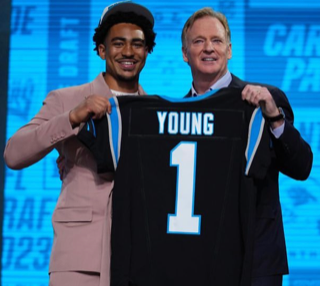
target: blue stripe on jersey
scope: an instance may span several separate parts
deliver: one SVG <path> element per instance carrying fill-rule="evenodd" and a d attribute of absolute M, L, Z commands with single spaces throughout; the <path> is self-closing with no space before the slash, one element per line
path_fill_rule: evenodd
<path fill-rule="evenodd" d="M 246 156 L 247 162 L 245 172 L 246 175 L 249 175 L 251 165 L 254 158 L 256 152 L 260 143 L 264 127 L 265 121 L 262 115 L 262 112 L 260 108 L 256 108 L 251 117 L 249 128 L 247 145 L 246 152 Z"/>
<path fill-rule="evenodd" d="M 162 95 L 158 96 L 165 100 L 171 102 L 191 102 L 200 101 L 206 98 L 211 96 L 217 92 L 218 90 L 216 89 L 214 90 L 212 90 L 202 95 L 196 97 L 180 98 L 176 98 Z"/>
<path fill-rule="evenodd" d="M 120 109 L 119 110 L 118 100 L 115 98 L 117 97 L 113 97 L 109 99 L 111 105 L 112 111 L 111 115 L 107 114 L 109 131 L 110 145 L 112 158 L 113 158 L 114 169 L 116 169 L 120 154 L 120 147 L 121 141 L 122 127 Z"/>
<path fill-rule="evenodd" d="M 92 118 L 89 120 L 91 120 L 92 128 L 92 132 L 95 138 L 96 136 L 96 131 L 94 122 Z"/>

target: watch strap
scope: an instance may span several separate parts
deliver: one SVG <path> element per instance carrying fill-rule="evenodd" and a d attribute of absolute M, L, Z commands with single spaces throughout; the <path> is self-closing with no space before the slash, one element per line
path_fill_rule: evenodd
<path fill-rule="evenodd" d="M 269 117 L 265 116 L 266 121 L 270 123 L 279 121 L 280 120 L 284 120 L 285 118 L 285 114 L 282 108 L 280 107 L 278 107 L 279 113 L 279 115 L 273 117 Z"/>

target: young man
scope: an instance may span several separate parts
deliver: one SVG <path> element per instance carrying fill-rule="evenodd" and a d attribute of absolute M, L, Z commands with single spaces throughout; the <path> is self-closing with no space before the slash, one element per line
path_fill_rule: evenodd
<path fill-rule="evenodd" d="M 280 172 L 298 180 L 306 180 L 310 173 L 313 157 L 310 147 L 303 139 L 293 125 L 293 112 L 286 96 L 281 90 L 273 86 L 258 84 L 253 85 L 241 80 L 228 71 L 228 60 L 232 57 L 231 40 L 231 35 L 227 20 L 224 15 L 209 8 L 204 8 L 195 12 L 185 23 L 182 33 L 182 51 L 184 61 L 189 64 L 193 78 L 192 86 L 187 97 L 200 95 L 210 90 L 226 87 L 235 87 L 242 88 L 242 99 L 247 101 L 251 104 L 261 107 L 264 116 L 270 127 L 273 148 L 270 154 L 272 163 L 264 180 L 256 182 L 259 190 L 257 205 L 254 261 L 253 262 L 253 286 L 277 286 L 282 285 L 282 275 L 288 273 L 288 267 L 281 209 L 279 198 L 279 189 L 278 176 Z"/>
<path fill-rule="evenodd" d="M 109 98 L 115 95 L 128 94 L 143 95 L 145 93 L 139 84 L 139 75 L 145 64 L 148 53 L 151 53 L 155 44 L 154 19 L 150 11 L 144 7 L 129 1 L 115 3 L 104 10 L 93 38 L 96 45 L 95 49 L 102 60 L 106 60 L 106 71 L 98 75 L 96 79 L 83 85 L 61 89 L 50 92 L 38 114 L 27 124 L 17 131 L 7 143 L 4 154 L 6 164 L 13 169 L 21 169 L 34 164 L 55 148 L 64 159 L 63 180 L 61 192 L 52 218 L 54 231 L 54 238 L 49 270 L 51 286 L 88 286 L 109 285 L 110 241 L 110 228 L 111 220 L 110 213 L 111 191 L 113 184 L 113 173 L 107 173 L 102 177 L 96 173 L 96 163 L 90 151 L 79 142 L 76 137 L 80 123 L 85 122 L 90 118 L 100 118 L 110 109 Z"/>

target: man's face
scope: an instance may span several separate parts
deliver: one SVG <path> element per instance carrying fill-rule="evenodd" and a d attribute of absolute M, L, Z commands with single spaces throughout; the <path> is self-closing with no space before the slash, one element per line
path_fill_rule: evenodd
<path fill-rule="evenodd" d="M 148 52 L 148 50 L 145 44 L 145 37 L 141 28 L 136 25 L 128 23 L 120 23 L 111 27 L 105 40 L 105 44 L 99 46 L 99 53 L 101 58 L 106 60 L 106 74 L 107 82 L 111 88 L 115 88 L 122 84 L 119 82 L 131 83 L 129 82 L 138 83 L 140 73 L 145 64 Z"/>
<path fill-rule="evenodd" d="M 186 37 L 186 46 L 182 48 L 183 56 L 184 61 L 190 65 L 194 81 L 199 79 L 212 81 L 212 80 L 216 81 L 226 73 L 228 60 L 231 58 L 231 44 L 227 41 L 225 29 L 218 19 L 208 16 L 195 21 L 192 27 L 187 30 Z"/>

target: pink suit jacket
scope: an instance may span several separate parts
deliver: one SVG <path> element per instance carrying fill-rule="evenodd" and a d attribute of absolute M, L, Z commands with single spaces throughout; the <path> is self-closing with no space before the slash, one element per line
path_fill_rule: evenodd
<path fill-rule="evenodd" d="M 103 77 L 102 72 L 92 82 L 78 86 L 70 87 L 56 90 L 49 93 L 43 103 L 42 107 L 38 113 L 29 123 L 18 130 L 8 141 L 4 153 L 5 162 L 10 168 L 19 170 L 34 164 L 55 148 L 59 153 L 65 157 L 66 163 L 61 191 L 52 218 L 52 222 L 54 230 L 54 238 L 50 261 L 49 272 L 58 271 L 92 271 L 101 273 L 101 285 L 109 285 L 111 210 L 111 198 L 113 183 L 113 174 L 109 173 L 102 177 L 97 174 L 95 161 L 89 150 L 76 139 L 78 128 L 72 129 L 69 120 L 69 112 L 88 95 L 97 94 L 110 98 L 112 94 Z M 146 94 L 139 85 L 139 95 Z"/>

